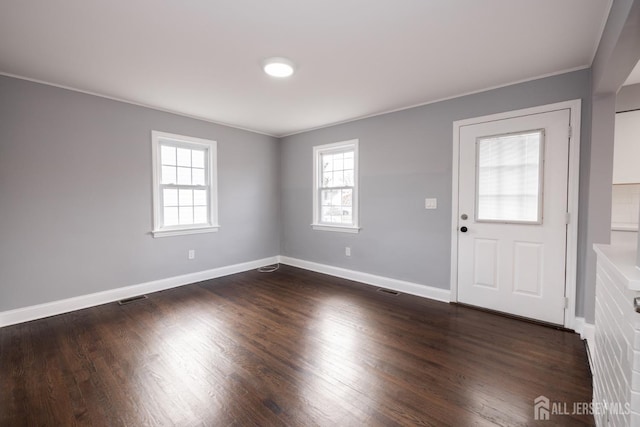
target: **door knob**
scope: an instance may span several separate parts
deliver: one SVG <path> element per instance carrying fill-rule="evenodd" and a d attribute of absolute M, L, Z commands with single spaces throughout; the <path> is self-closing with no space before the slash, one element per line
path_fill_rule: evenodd
<path fill-rule="evenodd" d="M 464 233 L 468 231 L 468 228 L 466 226 L 462 226 L 460 229 L 460 231 Z"/>

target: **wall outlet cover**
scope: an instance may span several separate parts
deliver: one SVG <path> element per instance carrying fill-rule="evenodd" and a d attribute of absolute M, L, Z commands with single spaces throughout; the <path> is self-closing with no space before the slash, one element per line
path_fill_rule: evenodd
<path fill-rule="evenodd" d="M 437 199 L 435 198 L 426 198 L 425 201 L 425 209 L 437 209 Z"/>

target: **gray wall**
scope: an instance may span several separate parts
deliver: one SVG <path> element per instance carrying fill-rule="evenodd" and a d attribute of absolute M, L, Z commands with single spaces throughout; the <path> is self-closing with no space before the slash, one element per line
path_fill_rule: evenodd
<path fill-rule="evenodd" d="M 280 142 L 274 138 L 66 90 L 0 76 L 0 232 L 3 236 L 0 253 L 0 311 L 76 296 L 275 255 L 284 255 L 442 288 L 449 287 L 452 123 L 456 120 L 578 98 L 583 99 L 581 174 L 581 214 L 599 199 L 590 198 L 587 184 L 592 157 L 590 142 L 590 72 L 583 70 L 287 137 Z M 151 237 L 151 184 L 150 133 L 152 129 L 218 140 L 219 146 L 220 220 L 222 227 L 218 233 L 155 239 Z M 361 233 L 356 235 L 311 231 L 311 146 L 355 138 L 361 139 Z M 585 263 L 591 246 L 585 242 L 586 214 L 581 218 L 577 314 L 592 319 L 593 301 Z M 438 210 L 424 210 L 424 197 L 438 197 Z M 196 249 L 196 261 L 187 261 L 187 249 Z M 352 257 L 344 257 L 344 246 L 352 247 Z"/>
<path fill-rule="evenodd" d="M 132 105 L 30 82 L 0 76 L 0 311 L 12 309 L 277 255 L 279 251 L 279 141 L 274 138 Z M 209 139 L 218 141 L 220 231 L 216 233 L 160 238 L 151 237 L 152 218 L 151 129 Z M 187 260 L 188 249 L 196 249 L 196 260 Z"/>
<path fill-rule="evenodd" d="M 613 140 L 615 125 L 615 94 L 603 94 L 592 98 L 592 112 L 591 145 L 588 159 L 582 167 L 587 176 L 581 183 L 581 205 L 587 204 L 580 212 L 582 221 L 586 221 L 586 228 L 582 234 L 583 242 L 579 256 L 583 261 L 583 279 L 585 283 L 585 292 L 583 296 L 583 304 L 587 312 L 586 320 L 593 324 L 595 318 L 596 256 L 592 246 L 597 243 L 609 243 L 611 232 L 611 204 L 613 165 Z"/>
<path fill-rule="evenodd" d="M 622 87 L 617 94 L 616 101 L 616 112 L 628 111 L 633 110 L 640 109 L 640 83 L 636 84 Z"/>
<path fill-rule="evenodd" d="M 282 224 L 282 254 L 288 256 L 441 288 L 449 289 L 452 165 L 452 123 L 457 120 L 574 99 L 582 99 L 582 164 L 588 166 L 590 149 L 590 70 L 584 70 L 515 85 L 291 136 L 283 138 L 281 150 Z M 360 139 L 360 218 L 362 229 L 357 235 L 312 230 L 312 146 L 354 138 Z M 578 302 L 584 299 L 584 256 L 579 259 Z M 438 210 L 424 210 L 424 197 L 437 197 Z M 344 246 L 352 247 L 352 257 L 344 256 Z M 586 249 L 584 239 L 580 237 L 579 245 L 583 256 Z M 577 315 L 585 315 L 582 304 L 578 304 Z M 587 224 L 579 223 L 581 237 Z M 586 208 L 586 197 L 581 200 L 581 209 Z M 592 318 L 593 306 L 587 314 Z"/>

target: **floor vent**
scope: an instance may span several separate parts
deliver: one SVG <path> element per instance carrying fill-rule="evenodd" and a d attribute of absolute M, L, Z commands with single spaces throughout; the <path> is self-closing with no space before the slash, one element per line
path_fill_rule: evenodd
<path fill-rule="evenodd" d="M 377 291 L 383 293 L 385 293 L 391 295 L 396 296 L 400 294 L 399 292 L 383 288 L 378 288 Z"/>
<path fill-rule="evenodd" d="M 122 299 L 124 300 L 119 300 L 118 303 L 120 305 L 125 305 L 130 303 L 149 298 L 145 295 L 138 295 L 140 296 L 135 296 L 130 298 Z"/>

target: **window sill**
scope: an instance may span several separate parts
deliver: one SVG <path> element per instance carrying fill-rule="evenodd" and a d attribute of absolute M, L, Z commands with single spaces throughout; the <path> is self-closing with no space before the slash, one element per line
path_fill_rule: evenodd
<path fill-rule="evenodd" d="M 157 230 L 153 230 L 152 234 L 154 238 L 176 236 L 180 235 L 199 234 L 206 233 L 217 232 L 220 226 L 216 225 L 216 226 L 197 227 L 191 228 L 171 229 Z"/>
<path fill-rule="evenodd" d="M 351 226 L 341 226 L 331 225 L 315 224 L 311 224 L 311 226 L 314 230 L 323 231 L 341 232 L 346 233 L 358 233 L 362 228 Z"/>

